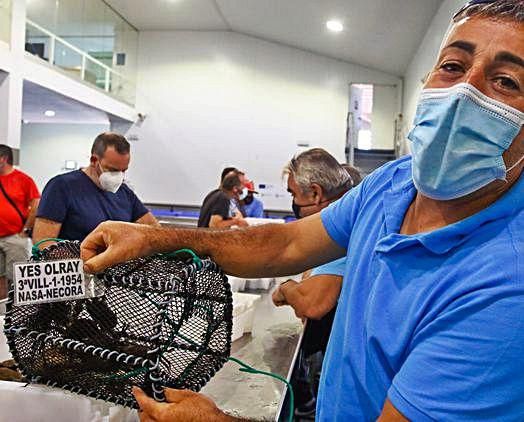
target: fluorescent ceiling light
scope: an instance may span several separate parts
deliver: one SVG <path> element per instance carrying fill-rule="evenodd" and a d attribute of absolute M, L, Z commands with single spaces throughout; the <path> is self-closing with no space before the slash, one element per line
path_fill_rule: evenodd
<path fill-rule="evenodd" d="M 338 20 L 330 20 L 326 22 L 326 27 L 330 30 L 334 32 L 339 32 L 343 31 L 344 27 L 342 23 Z"/>
<path fill-rule="evenodd" d="M 54 117 L 56 114 L 57 113 L 53 110 L 46 110 L 44 113 L 45 116 L 50 117 Z"/>

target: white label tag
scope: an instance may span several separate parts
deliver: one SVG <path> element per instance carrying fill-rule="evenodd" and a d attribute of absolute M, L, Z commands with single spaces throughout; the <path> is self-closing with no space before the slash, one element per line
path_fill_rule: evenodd
<path fill-rule="evenodd" d="M 78 259 L 69 259 L 65 260 L 25 263 L 14 263 L 14 302 L 15 306 L 50 302 L 65 301 L 84 298 L 87 297 L 86 292 L 86 286 L 82 260 Z"/>

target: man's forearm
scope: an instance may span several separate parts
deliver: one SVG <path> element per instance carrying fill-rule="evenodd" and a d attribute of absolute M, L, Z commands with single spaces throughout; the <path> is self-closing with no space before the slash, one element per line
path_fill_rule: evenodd
<path fill-rule="evenodd" d="M 221 266 L 227 274 L 249 278 L 280 276 L 297 272 L 297 266 L 307 266 L 307 263 L 300 264 L 290 259 L 286 263 L 286 250 L 291 242 L 292 231 L 277 224 L 236 230 L 204 229 L 156 229 L 149 240 L 153 251 L 167 252 L 186 247 L 193 249 L 198 255 L 209 256 Z"/>
<path fill-rule="evenodd" d="M 32 199 L 30 206 L 30 210 L 24 226 L 24 229 L 29 228 L 27 229 L 32 229 L 34 226 L 36 215 L 38 209 L 39 199 L 34 199 L 33 201 Z"/>
<path fill-rule="evenodd" d="M 293 223 L 283 225 L 273 224 L 236 230 L 176 229 L 170 229 L 118 222 L 106 222 L 101 224 L 84 241 L 81 246 L 81 256 L 85 263 L 85 269 L 89 272 L 102 271 L 109 266 L 138 257 L 160 252 L 169 252 L 184 248 L 193 249 L 197 254 L 212 257 L 228 274 L 250 278 L 278 276 L 300 273 L 310 266 L 315 266 L 343 256 L 345 251 L 331 239 L 325 230 L 319 216 L 312 216 Z"/>
<path fill-rule="evenodd" d="M 337 275 L 332 275 L 324 274 L 307 278 L 300 283 L 291 280 L 285 283 L 280 286 L 280 291 L 285 299 L 286 303 L 293 307 L 298 317 L 305 317 L 311 319 L 320 319 L 326 315 L 335 306 L 339 296 L 342 284 L 342 277 Z"/>
<path fill-rule="evenodd" d="M 33 234 L 32 239 L 35 244 L 44 239 L 52 238 L 56 238 L 59 234 L 61 229 L 61 223 L 46 219 L 42 218 L 36 218 L 33 230 Z M 47 247 L 50 243 L 46 242 L 40 245 L 40 249 Z"/>

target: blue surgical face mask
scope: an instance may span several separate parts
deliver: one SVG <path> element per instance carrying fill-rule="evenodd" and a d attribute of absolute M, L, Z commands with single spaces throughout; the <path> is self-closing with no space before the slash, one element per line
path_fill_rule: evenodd
<path fill-rule="evenodd" d="M 509 169 L 506 168 L 502 155 L 508 148 L 516 137 L 524 123 L 524 113 L 485 95 L 470 84 L 461 83 L 449 88 L 423 89 L 418 105 L 413 128 L 407 136 L 410 140 L 413 160 L 413 178 L 415 186 L 423 195 L 438 200 L 450 200 L 467 195 L 498 179 L 505 180 L 507 172 L 520 163 L 524 157 Z"/>

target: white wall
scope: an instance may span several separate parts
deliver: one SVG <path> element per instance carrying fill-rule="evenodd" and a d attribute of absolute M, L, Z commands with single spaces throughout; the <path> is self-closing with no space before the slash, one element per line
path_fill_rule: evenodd
<path fill-rule="evenodd" d="M 419 94 L 422 87 L 422 80 L 435 64 L 441 43 L 446 32 L 449 27 L 451 20 L 453 14 L 462 7 L 465 2 L 464 0 L 445 0 L 442 4 L 430 25 L 427 32 L 409 66 L 404 76 L 404 103 L 403 107 L 404 125 L 404 129 L 405 135 L 410 130 L 416 109 Z"/>
<path fill-rule="evenodd" d="M 244 170 L 257 182 L 281 186 L 280 174 L 283 166 L 297 149 L 297 142 L 326 148 L 340 160 L 344 159 L 346 116 L 350 82 L 399 84 L 397 77 L 280 45 L 229 32 L 150 32 L 140 33 L 137 109 L 148 115 L 140 128 L 135 127 L 128 133 L 138 135 L 139 141 L 133 144 L 135 152 L 131 177 L 140 197 L 149 202 L 182 203 L 200 205 L 204 195 L 218 184 L 219 173 L 224 166 L 235 165 Z M 266 208 L 290 209 L 288 194 L 281 198 L 265 199 Z"/>
<path fill-rule="evenodd" d="M 90 152 L 95 136 L 109 129 L 109 124 L 104 125 L 66 124 L 22 124 L 22 133 L 20 159 L 20 169 L 29 174 L 35 181 L 41 191 L 48 180 L 58 174 L 65 172 L 64 165 L 66 160 L 75 160 L 81 168 L 89 165 Z"/>

